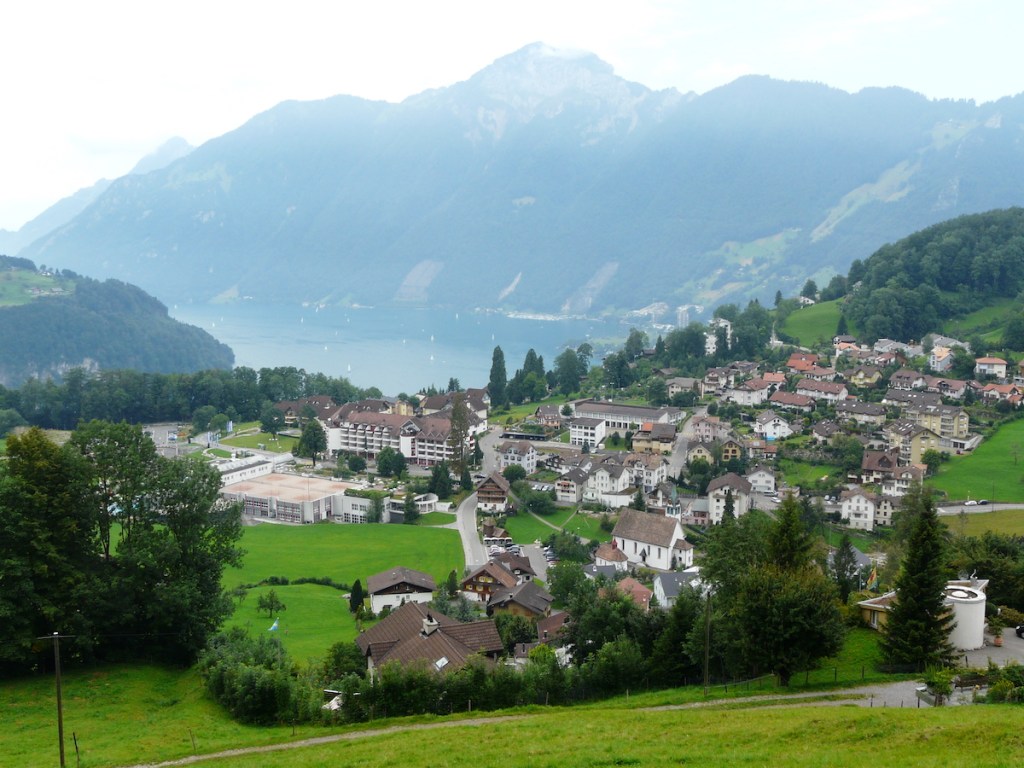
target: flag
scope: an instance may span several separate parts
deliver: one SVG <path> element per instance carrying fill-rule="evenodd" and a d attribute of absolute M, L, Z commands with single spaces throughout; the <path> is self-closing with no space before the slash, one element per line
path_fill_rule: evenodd
<path fill-rule="evenodd" d="M 873 566 L 873 567 L 868 579 L 866 586 L 868 590 L 876 590 L 878 587 L 877 565 Z"/>
<path fill-rule="evenodd" d="M 277 631 L 279 627 L 279 618 L 274 620 L 274 622 L 272 626 L 267 630 L 269 631 Z"/>

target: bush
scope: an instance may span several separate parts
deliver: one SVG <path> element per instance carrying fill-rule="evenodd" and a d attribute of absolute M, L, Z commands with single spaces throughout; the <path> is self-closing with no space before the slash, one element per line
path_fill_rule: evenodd
<path fill-rule="evenodd" d="M 294 710 L 295 686 L 290 673 L 290 660 L 276 636 L 262 635 L 252 638 L 241 628 L 236 627 L 213 638 L 200 657 L 198 665 L 210 695 L 236 719 L 242 722 L 257 724 L 272 724 L 289 718 Z"/>

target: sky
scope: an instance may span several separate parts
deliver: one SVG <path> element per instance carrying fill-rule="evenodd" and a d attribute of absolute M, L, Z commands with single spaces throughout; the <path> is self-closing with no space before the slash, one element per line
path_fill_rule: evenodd
<path fill-rule="evenodd" d="M 322 99 L 339 93 L 396 102 L 416 93 L 462 81 L 500 57 L 538 40 L 557 48 L 591 51 L 613 66 L 618 75 L 656 89 L 667 88 L 704 93 L 746 74 L 819 82 L 851 92 L 873 86 L 901 86 L 933 98 L 964 98 L 984 102 L 1024 91 L 1019 38 L 1024 26 L 1024 4 L 1016 0 L 639 0 L 612 3 L 605 0 L 378 0 L 357 3 L 346 0 L 176 0 L 173 4 L 162 0 L 54 0 L 5 4 L 0 23 L 0 228 L 15 230 L 56 201 L 103 178 L 117 178 L 169 138 L 179 135 L 195 146 L 231 130 L 281 101 Z"/>

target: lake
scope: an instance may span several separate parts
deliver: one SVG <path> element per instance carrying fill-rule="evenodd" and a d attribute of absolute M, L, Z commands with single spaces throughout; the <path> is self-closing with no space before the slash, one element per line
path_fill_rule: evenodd
<path fill-rule="evenodd" d="M 237 366 L 262 367 L 291 366 L 334 376 L 343 376 L 359 387 L 377 386 L 387 395 L 413 393 L 432 384 L 443 389 L 452 376 L 465 387 L 487 385 L 494 346 L 500 345 L 505 355 L 507 373 L 510 379 L 531 347 L 544 357 L 545 365 L 549 368 L 560 351 L 595 339 L 624 339 L 629 329 L 615 320 L 517 318 L 489 312 L 421 308 L 322 308 L 241 302 L 228 305 L 184 305 L 171 308 L 173 318 L 202 328 L 234 350 Z"/>

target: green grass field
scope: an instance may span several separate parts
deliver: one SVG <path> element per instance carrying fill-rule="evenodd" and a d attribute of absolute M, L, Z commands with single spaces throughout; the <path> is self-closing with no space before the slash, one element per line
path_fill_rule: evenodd
<path fill-rule="evenodd" d="M 286 650 L 296 663 L 303 665 L 313 659 L 322 658 L 329 647 L 338 642 L 355 640 L 358 631 L 353 615 L 349 611 L 347 592 L 316 584 L 298 584 L 285 586 L 251 588 L 241 604 L 236 604 L 235 612 L 226 623 L 226 627 L 241 626 L 254 635 L 268 631 L 275 618 L 279 619 L 278 636 Z M 286 608 L 269 619 L 265 613 L 257 613 L 256 608 L 259 596 L 274 589 Z"/>
<path fill-rule="evenodd" d="M 51 291 L 65 292 L 69 293 L 74 291 L 75 286 L 72 281 L 22 269 L 0 271 L 0 306 L 14 306 L 23 305 L 40 298 L 39 292 L 45 294 Z"/>
<path fill-rule="evenodd" d="M 298 442 L 297 438 L 286 435 L 279 435 L 276 439 L 268 433 L 260 432 L 259 433 L 229 437 L 222 440 L 222 444 L 241 448 L 258 449 L 258 445 L 264 445 L 267 451 L 282 453 L 291 451 Z"/>
<path fill-rule="evenodd" d="M 62 690 L 67 766 L 77 765 L 73 736 L 78 740 L 83 768 L 134 764 L 146 760 L 172 759 L 193 755 L 190 729 L 200 753 L 235 747 L 278 743 L 290 739 L 290 727 L 250 727 L 234 723 L 219 706 L 207 699 L 197 671 L 142 665 L 113 665 L 92 669 L 70 670 L 63 677 Z M 0 712 L 6 724 L 0 731 L 0 765 L 14 767 L 57 766 L 58 758 L 54 678 L 51 673 L 19 679 L 0 681 Z M 322 728 L 297 727 L 296 736 L 323 735 Z"/>
<path fill-rule="evenodd" d="M 1009 509 L 1007 510 L 976 512 L 962 515 L 942 516 L 938 518 L 947 525 L 953 532 L 969 536 L 980 536 L 986 532 L 991 531 L 997 533 L 1018 536 L 1024 536 L 1024 509 Z"/>
<path fill-rule="evenodd" d="M 403 565 L 430 573 L 440 583 L 453 568 L 460 575 L 465 564 L 458 531 L 417 526 L 324 524 L 300 527 L 263 524 L 245 528 L 241 545 L 247 552 L 241 569 L 227 569 L 222 582 L 229 589 L 241 583 L 257 583 L 269 577 L 284 577 L 288 579 L 328 577 L 339 583 L 353 584 L 358 578 L 365 588 L 369 576 L 397 565 Z M 279 637 L 292 658 L 300 664 L 319 657 L 334 643 L 355 638 L 357 629 L 343 592 L 332 587 L 312 584 L 252 588 L 227 622 L 227 626 L 241 626 L 258 633 L 269 630 L 274 618 L 256 612 L 258 596 L 273 588 L 287 609 L 279 614 Z"/>
<path fill-rule="evenodd" d="M 786 459 L 779 459 L 778 467 L 788 485 L 804 488 L 813 486 L 817 483 L 822 482 L 822 478 L 828 477 L 830 481 L 843 481 L 843 473 L 840 467 L 832 465 L 818 465 Z"/>
<path fill-rule="evenodd" d="M 528 544 L 538 540 L 543 541 L 557 531 L 532 515 L 525 513 L 521 513 L 507 518 L 505 527 L 516 543 L 523 544 Z"/>
<path fill-rule="evenodd" d="M 441 526 L 455 522 L 457 518 L 455 514 L 439 511 L 435 511 L 420 516 L 417 523 L 422 526 Z"/>
<path fill-rule="evenodd" d="M 1015 299 L 1002 299 L 962 317 L 949 320 L 943 325 L 943 333 L 959 337 L 988 327 L 996 323 L 1001 324 L 1007 320 L 1013 312 L 1019 309 L 1019 302 Z"/>
<path fill-rule="evenodd" d="M 994 434 L 982 442 L 972 454 L 951 457 L 949 461 L 941 465 L 938 474 L 927 481 L 927 485 L 946 492 L 948 498 L 956 500 L 985 498 L 1005 502 L 1024 502 L 1024 420 L 1017 420 L 1001 426 Z"/>
<path fill-rule="evenodd" d="M 786 334 L 796 339 L 801 346 L 812 346 L 826 342 L 830 342 L 835 334 L 840 316 L 839 301 L 835 301 L 821 302 L 814 305 L 802 308 L 790 314 L 783 325 L 781 330 Z"/>
<path fill-rule="evenodd" d="M 227 569 L 222 580 L 226 588 L 230 588 L 240 583 L 254 583 L 272 576 L 293 578 L 327 576 L 338 582 L 352 583 L 359 578 L 365 583 L 368 576 L 396 565 L 403 565 L 429 573 L 439 580 L 443 580 L 454 567 L 460 574 L 464 565 L 459 533 L 455 530 L 403 525 L 347 525 L 325 524 L 301 526 L 262 524 L 245 528 L 241 545 L 247 552 L 241 569 Z"/>
<path fill-rule="evenodd" d="M 217 766 L 422 765 L 478 766 L 508 763 L 510 745 L 514 745 L 515 766 L 588 766 L 680 764 L 680 755 L 711 765 L 855 766 L 873 760 L 885 765 L 1001 765 L 996 756 L 1009 757 L 1022 747 L 1019 707 L 988 707 L 967 717 L 962 709 L 763 708 L 772 702 L 737 698 L 780 692 L 769 679 L 746 686 L 714 687 L 709 708 L 658 710 L 644 708 L 704 703 L 701 687 L 632 692 L 631 696 L 587 703 L 571 708 L 528 708 L 482 715 L 482 721 L 457 724 L 472 715 L 457 715 L 446 728 L 428 729 L 442 718 L 427 716 L 348 727 L 255 727 L 238 725 L 206 698 L 197 672 L 140 665 L 71 670 L 63 678 L 64 717 L 69 766 L 76 764 L 72 733 L 79 741 L 82 767 L 97 768 L 179 759 L 198 754 L 348 733 L 358 736 L 343 742 L 209 761 Z M 6 716 L 6 727 L 0 730 L 0 765 L 44 766 L 57 764 L 53 678 L 47 674 L 0 682 L 0 713 Z M 872 670 L 878 656 L 878 634 L 858 628 L 849 634 L 843 651 L 806 677 L 796 675 L 788 692 L 817 691 L 821 701 L 837 698 L 836 685 L 864 683 L 893 680 Z M 621 726 L 626 720 L 634 733 L 671 734 L 667 737 L 622 739 Z M 418 726 L 413 730 L 380 734 L 379 729 L 391 726 Z M 878 758 L 878 739 L 885 741 L 885 760 Z M 500 728 L 502 739 L 486 738 Z M 970 763 L 959 758 L 969 748 Z"/>

